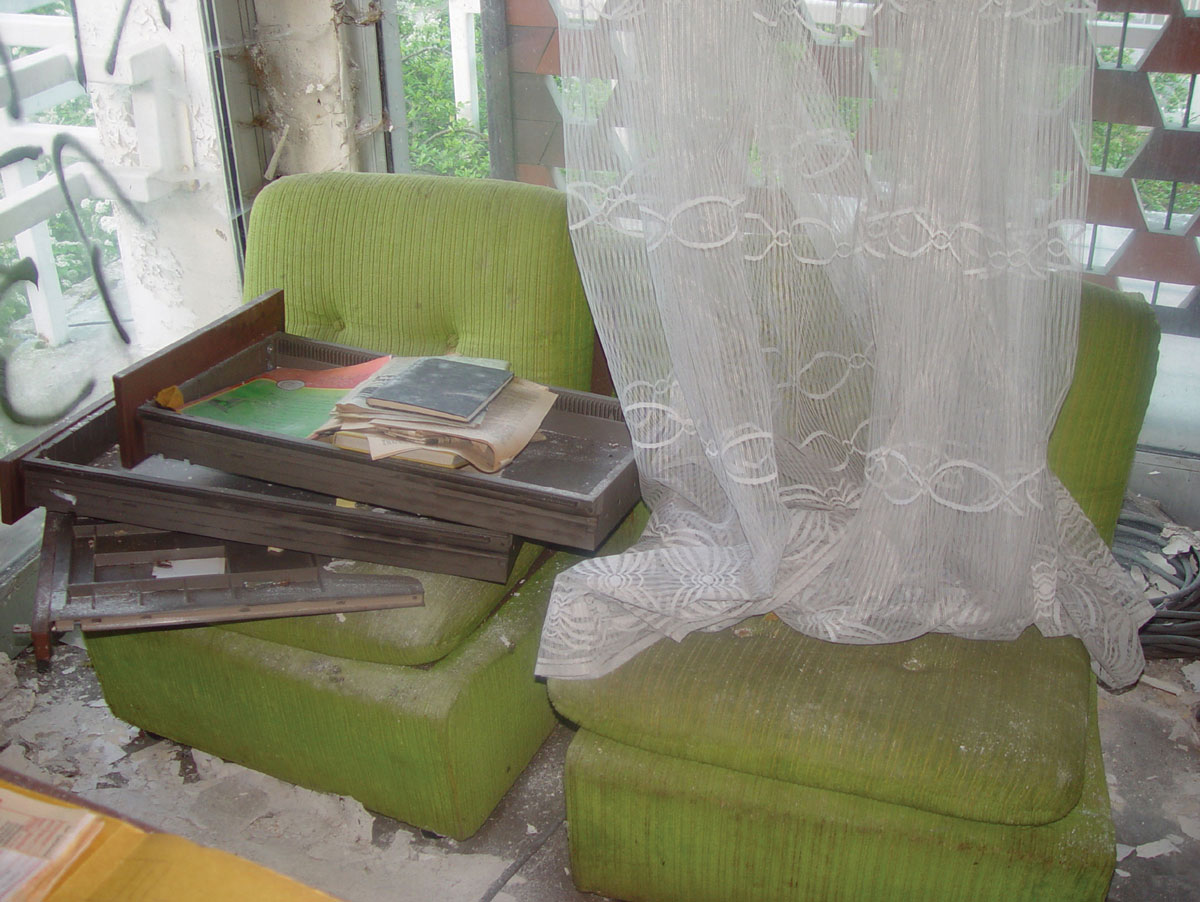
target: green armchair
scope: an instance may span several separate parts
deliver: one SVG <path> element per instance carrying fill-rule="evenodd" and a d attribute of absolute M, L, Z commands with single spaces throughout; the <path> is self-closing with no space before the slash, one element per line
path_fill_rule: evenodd
<path fill-rule="evenodd" d="M 765 902 L 769 900 L 1098 900 L 1104 897 L 1115 863 L 1113 834 L 1096 717 L 1096 687 L 1085 650 L 1075 638 L 1043 638 L 1033 627 L 1014 642 L 971 641 L 939 635 L 879 646 L 834 645 L 802 636 L 777 621 L 759 619 L 719 633 L 694 633 L 678 644 L 664 640 L 598 681 L 550 680 L 551 703 L 579 728 L 568 752 L 565 782 L 573 878 L 580 888 L 635 902 Z M 1112 538 L 1155 370 L 1158 336 L 1156 320 L 1143 299 L 1087 285 L 1084 289 L 1076 374 L 1050 442 L 1050 464 L 1107 541 Z"/>
<path fill-rule="evenodd" d="M 426 604 L 419 608 L 93 636 L 87 645 L 107 701 L 115 714 L 137 726 L 302 785 L 354 796 L 370 809 L 457 839 L 476 831 L 555 725 L 544 687 L 532 674 L 542 616 L 554 574 L 574 559 L 562 553 L 537 568 L 543 549 L 527 542 L 506 585 L 408 570 L 424 583 Z M 284 289 L 288 332 L 404 356 L 447 353 L 507 359 L 521 377 L 570 388 L 590 388 L 594 334 L 570 244 L 563 195 L 549 189 L 504 182 L 405 176 L 334 173 L 285 177 L 264 190 L 253 205 L 247 248 L 245 298 L 276 288 Z M 618 528 L 610 547 L 637 537 L 633 524 Z"/>

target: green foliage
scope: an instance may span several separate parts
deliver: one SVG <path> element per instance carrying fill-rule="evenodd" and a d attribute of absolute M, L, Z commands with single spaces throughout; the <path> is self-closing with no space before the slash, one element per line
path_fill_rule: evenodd
<path fill-rule="evenodd" d="M 72 126 L 95 127 L 95 121 L 89 96 L 85 92 L 79 96 L 59 104 L 51 109 L 40 112 L 29 117 L 29 121 Z"/>
<path fill-rule="evenodd" d="M 1121 123 L 1093 122 L 1091 164 L 1098 171 L 1120 174 L 1133 160 L 1148 138 L 1151 128 Z M 1182 217 L 1188 216 L 1200 209 L 1200 185 L 1148 179 L 1135 179 L 1134 183 L 1143 208 L 1148 212 L 1166 213 L 1170 208 L 1173 226 L 1183 225 Z"/>
<path fill-rule="evenodd" d="M 1132 162 L 1150 134 L 1151 128 L 1122 123 L 1093 122 L 1091 165 L 1101 172 L 1114 171 L 1117 175 Z M 1143 208 L 1149 213 L 1165 214 L 1170 210 L 1172 227 L 1177 227 L 1200 209 L 1200 185 L 1151 179 L 1134 179 L 1134 185 Z M 1182 127 L 1194 76 L 1181 73 L 1153 72 L 1148 77 L 1165 126 L 1177 128 Z M 1134 65 L 1136 58 L 1136 51 L 1111 46 L 1097 47 L 1097 60 L 1102 67 L 1109 68 Z M 1098 18 L 1109 21 L 1124 21 L 1126 13 L 1101 13 Z"/>
<path fill-rule="evenodd" d="M 65 291 L 91 279 L 88 246 L 80 238 L 68 213 L 63 211 L 46 220 L 52 239 L 55 264 L 60 282 Z M 85 198 L 76 202 L 87 237 L 102 248 L 104 262 L 116 260 L 118 253 L 111 201 Z M 92 127 L 95 123 L 89 95 L 85 92 L 72 99 L 27 117 L 28 121 L 57 125 Z M 0 299 L 0 329 L 6 330 L 29 311 L 24 289 L 16 285 Z M 70 10 L 66 0 L 56 0 L 30 10 L 31 14 L 69 16 Z M 15 245 L 12 240 L 0 243 L 0 265 L 9 266 L 19 258 Z M 39 177 L 48 176 L 52 170 L 50 158 L 45 155 L 38 160 L 37 173 Z M 14 47 L 14 56 L 34 52 L 34 48 Z"/>
<path fill-rule="evenodd" d="M 1164 119 L 1165 125 L 1182 128 L 1184 112 L 1187 106 L 1192 76 L 1181 73 L 1154 72 L 1149 74 L 1149 80 Z"/>
<path fill-rule="evenodd" d="M 1131 162 L 1150 134 L 1150 128 L 1120 123 L 1093 122 L 1092 133 L 1091 165 L 1102 171 L 1123 169 Z"/>
<path fill-rule="evenodd" d="M 486 177 L 489 173 L 488 146 L 483 91 L 482 53 L 478 55 L 481 129 L 477 131 L 468 121 L 458 118 L 454 97 L 448 13 L 444 7 L 415 3 L 399 10 L 400 49 L 407 117 L 409 162 L 413 171 L 470 177 Z"/>
<path fill-rule="evenodd" d="M 47 221 L 54 244 L 55 262 L 63 288 L 67 289 L 91 278 L 88 245 L 80 239 L 68 212 L 62 211 Z M 83 198 L 76 203 L 86 236 L 101 247 L 105 264 L 115 261 L 119 255 L 113 213 L 113 201 L 108 199 Z"/>
<path fill-rule="evenodd" d="M 52 0 L 52 1 L 28 10 L 28 14 L 55 15 L 61 15 L 66 16 L 70 15 L 70 9 L 67 0 Z"/>
<path fill-rule="evenodd" d="M 62 289 L 68 291 L 91 280 L 88 245 L 80 239 L 68 212 L 62 210 L 47 221 L 52 241 L 55 266 Z M 80 218 L 88 238 L 101 247 L 105 265 L 115 262 L 119 255 L 113 213 L 113 200 L 84 198 L 77 202 Z M 6 332 L 13 323 L 28 313 L 27 297 L 22 284 L 11 287 L 0 299 L 0 333 Z M 0 243 L 0 265 L 8 267 L 14 264 L 19 258 L 14 241 Z"/>
<path fill-rule="evenodd" d="M 18 285 L 12 287 L 0 297 L 0 336 L 9 334 L 11 324 L 26 314 L 28 310 L 22 286 Z M 0 244 L 0 265 L 6 269 L 12 267 L 19 258 L 14 243 L 10 241 Z"/>
<path fill-rule="evenodd" d="M 1143 179 L 1135 179 L 1134 184 L 1143 207 L 1148 211 L 1164 213 L 1170 208 L 1172 215 L 1171 226 L 1176 227 L 1183 225 L 1187 217 L 1195 213 L 1200 207 L 1200 186 L 1194 184 L 1174 183 L 1167 181 Z M 1172 199 L 1173 184 L 1175 193 Z"/>
<path fill-rule="evenodd" d="M 599 117 L 613 96 L 616 80 L 607 79 L 554 76 L 564 111 L 570 117 L 578 121 L 589 121 Z"/>

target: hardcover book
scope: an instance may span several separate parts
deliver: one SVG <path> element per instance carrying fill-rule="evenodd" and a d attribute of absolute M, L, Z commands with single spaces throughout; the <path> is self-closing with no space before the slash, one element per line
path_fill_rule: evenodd
<path fill-rule="evenodd" d="M 367 453 L 374 459 L 394 457 L 451 468 L 457 468 L 467 465 L 467 460 L 450 449 L 428 446 L 422 443 L 393 438 L 371 431 L 358 431 L 351 429 L 340 429 L 327 438 L 337 447 Z"/>
<path fill-rule="evenodd" d="M 473 420 L 512 379 L 511 371 L 440 357 L 427 357 L 394 372 L 387 365 L 375 373 L 363 387 L 362 398 L 368 406 L 390 410 L 409 411 L 465 423 Z"/>

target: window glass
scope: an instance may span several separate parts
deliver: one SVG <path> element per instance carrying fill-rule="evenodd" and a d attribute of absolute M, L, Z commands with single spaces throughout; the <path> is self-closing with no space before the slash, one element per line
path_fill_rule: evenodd
<path fill-rule="evenodd" d="M 78 6 L 78 30 L 66 0 L 25 6 L 0 18 L 0 36 L 11 55 L 10 76 L 4 80 L 7 105 L 0 152 L 4 153 L 0 259 L 9 275 L 29 277 L 10 284 L 0 300 L 0 320 L 5 325 L 6 407 L 0 426 L 0 445 L 7 451 L 42 430 L 53 415 L 108 390 L 108 375 L 230 309 L 241 296 L 236 242 L 231 234 L 220 139 L 214 116 L 200 15 L 184 4 L 140 6 L 123 19 L 121 0 L 95 0 Z"/>
<path fill-rule="evenodd" d="M 1094 83 L 1089 228 L 1088 278 L 1145 296 L 1154 309 L 1163 332 L 1157 377 L 1141 438 L 1143 446 L 1173 453 L 1200 454 L 1200 295 L 1200 249 L 1195 238 L 1200 219 L 1200 123 L 1196 85 L 1200 54 L 1188 16 L 1195 13 L 1195 2 L 1188 3 L 1180 16 L 1142 13 L 1135 3 L 1111 3 L 1091 21 L 1091 32 L 1096 49 L 1097 71 Z"/>
<path fill-rule="evenodd" d="M 66 1 L 7 0 L 0 11 L 4 64 L 0 76 L 0 322 L 0 388 L 0 453 L 7 453 L 111 391 L 111 374 L 233 308 L 240 300 L 240 242 L 231 222 L 226 160 L 227 136 L 215 109 L 206 22 L 213 3 L 167 4 L 98 0 L 72 4 Z M 0 527 L 0 572 L 29 554 L 38 536 L 38 516 L 29 516 L 15 527 Z"/>
<path fill-rule="evenodd" d="M 479 0 L 400 0 L 395 5 L 395 45 L 383 52 L 396 54 L 403 101 L 402 110 L 391 110 L 393 125 L 393 150 L 396 170 L 471 177 L 486 177 L 489 173 L 486 95 Z"/>

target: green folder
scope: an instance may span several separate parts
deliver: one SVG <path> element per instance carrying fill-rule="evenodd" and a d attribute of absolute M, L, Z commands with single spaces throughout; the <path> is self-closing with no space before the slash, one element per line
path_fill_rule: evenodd
<path fill-rule="evenodd" d="M 306 438 L 328 421 L 335 404 L 347 393 L 346 389 L 302 387 L 292 388 L 281 388 L 279 383 L 269 379 L 262 378 L 249 381 L 197 403 L 185 407 L 181 413 L 231 425 L 251 427 L 256 430 Z"/>

